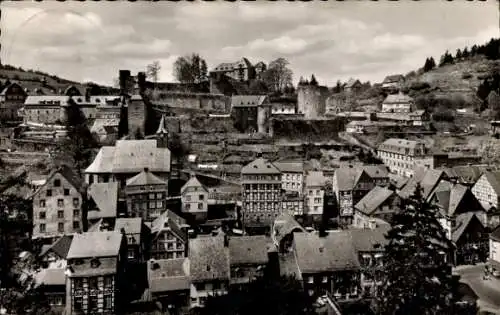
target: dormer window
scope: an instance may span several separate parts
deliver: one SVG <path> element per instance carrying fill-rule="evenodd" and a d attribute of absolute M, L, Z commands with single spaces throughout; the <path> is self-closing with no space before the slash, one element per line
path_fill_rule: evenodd
<path fill-rule="evenodd" d="M 100 262 L 97 258 L 93 258 L 95 259 L 92 259 L 90 263 L 92 269 L 93 268 L 98 268 L 100 266 Z"/>

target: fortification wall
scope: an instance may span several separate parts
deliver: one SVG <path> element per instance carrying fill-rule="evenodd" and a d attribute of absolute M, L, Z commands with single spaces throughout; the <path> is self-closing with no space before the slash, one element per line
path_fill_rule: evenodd
<path fill-rule="evenodd" d="M 313 119 L 324 116 L 326 109 L 326 102 L 328 94 L 328 89 L 324 87 L 318 86 L 299 86 L 297 92 L 297 106 L 299 114 L 303 113 L 306 119 Z"/>
<path fill-rule="evenodd" d="M 230 97 L 220 94 L 193 93 L 173 92 L 167 92 L 165 93 L 159 93 L 153 97 L 153 103 L 164 105 L 174 108 L 182 108 L 206 111 L 225 112 L 229 112 L 230 106 Z"/>
<path fill-rule="evenodd" d="M 347 122 L 345 118 L 336 117 L 331 119 L 320 119 L 316 120 L 298 119 L 271 119 L 271 127 L 273 131 L 274 138 L 277 140 L 300 141 L 325 141 L 338 139 L 338 133 L 343 131 Z"/>

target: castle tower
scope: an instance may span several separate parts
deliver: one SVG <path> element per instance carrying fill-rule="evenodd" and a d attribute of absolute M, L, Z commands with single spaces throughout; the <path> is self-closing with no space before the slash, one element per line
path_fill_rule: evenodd
<path fill-rule="evenodd" d="M 159 126 L 156 132 L 157 146 L 160 148 L 167 148 L 168 146 L 168 128 L 167 130 L 165 115 L 162 115 L 159 125 Z"/>
<path fill-rule="evenodd" d="M 326 110 L 326 101 L 328 92 L 327 88 L 322 86 L 308 85 L 299 85 L 297 89 L 298 95 L 297 100 L 298 114 L 303 114 L 305 119 L 315 119 L 323 116 Z"/>

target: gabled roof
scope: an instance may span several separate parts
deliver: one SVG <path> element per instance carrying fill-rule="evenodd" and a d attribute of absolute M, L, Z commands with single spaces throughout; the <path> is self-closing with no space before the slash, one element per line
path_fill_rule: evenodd
<path fill-rule="evenodd" d="M 219 235 L 217 236 L 201 236 L 189 240 L 189 246 L 190 270 L 191 278 L 195 281 L 229 280 L 230 276 L 230 263 L 229 248 L 224 246 L 224 236 Z"/>
<path fill-rule="evenodd" d="M 394 153 L 409 155 L 421 155 L 426 152 L 421 152 L 420 148 L 424 147 L 422 142 L 418 141 L 409 140 L 396 138 L 391 138 L 386 140 L 378 146 L 377 151 L 388 151 Z"/>
<path fill-rule="evenodd" d="M 452 232 L 452 242 L 457 243 L 467 228 L 474 220 L 478 223 L 484 228 L 483 224 L 481 222 L 474 212 L 469 212 L 458 215 L 456 218 L 456 223 L 454 228 Z"/>
<path fill-rule="evenodd" d="M 276 161 L 272 163 L 282 172 L 285 173 L 303 173 L 304 171 L 304 162 L 300 161 Z"/>
<path fill-rule="evenodd" d="M 404 80 L 404 76 L 401 74 L 396 74 L 392 75 L 386 76 L 383 82 L 383 83 L 387 83 L 398 82 L 401 80 Z"/>
<path fill-rule="evenodd" d="M 251 162 L 245 166 L 241 169 L 241 174 L 281 174 L 280 170 L 271 162 L 264 158 L 260 157 Z"/>
<path fill-rule="evenodd" d="M 413 98 L 408 95 L 400 93 L 396 94 L 391 94 L 387 96 L 383 102 L 383 104 L 390 104 L 409 103 L 413 103 Z"/>
<path fill-rule="evenodd" d="M 443 168 L 443 169 L 449 178 L 455 178 L 461 183 L 469 184 L 473 184 L 479 179 L 482 174 L 488 170 L 488 166 L 484 165 L 469 165 L 467 166 L 457 166 L 449 168 Z"/>
<path fill-rule="evenodd" d="M 34 275 L 34 279 L 37 286 L 45 285 L 46 286 L 65 286 L 66 282 L 66 278 L 65 269 L 61 268 L 53 268 L 49 269 L 42 269 Z"/>
<path fill-rule="evenodd" d="M 476 198 L 469 188 L 463 185 L 459 184 L 452 184 L 446 181 L 441 181 L 437 188 L 435 190 L 434 196 L 437 203 L 440 208 L 443 212 L 442 214 L 450 217 L 460 213 L 457 212 L 460 210 L 463 210 L 459 212 L 470 211 L 480 211 L 484 210 L 482 205 Z M 449 183 L 449 186 L 440 185 L 442 183 Z"/>
<path fill-rule="evenodd" d="M 152 173 L 147 169 L 145 169 L 140 173 L 131 178 L 126 181 L 126 185 L 129 186 L 135 186 L 154 185 L 167 185 L 167 183 L 163 180 Z"/>
<path fill-rule="evenodd" d="M 181 187 L 181 193 L 185 193 L 183 192 L 188 188 L 195 187 L 200 188 L 205 191 L 208 192 L 207 188 L 202 184 L 200 182 L 197 178 L 196 176 L 191 176 L 189 180 Z"/>
<path fill-rule="evenodd" d="M 359 80 L 351 78 L 346 84 L 345 87 L 350 88 L 354 86 L 356 84 L 361 84 L 361 82 Z"/>
<path fill-rule="evenodd" d="M 123 235 L 119 232 L 111 231 L 104 231 L 102 232 L 88 232 L 81 234 L 75 234 L 68 254 L 68 259 L 79 258 L 106 257 L 118 255 L 121 247 Z"/>
<path fill-rule="evenodd" d="M 287 235 L 294 232 L 306 232 L 304 228 L 291 216 L 287 213 L 284 213 L 275 218 L 273 223 L 272 230 L 272 238 L 275 245 L 278 246 L 283 238 Z"/>
<path fill-rule="evenodd" d="M 342 270 L 357 270 L 360 266 L 353 242 L 349 231 L 332 231 L 322 238 L 316 233 L 294 233 L 294 247 L 300 272 L 303 273 L 313 273 Z"/>
<path fill-rule="evenodd" d="M 356 210 L 357 210 L 367 215 L 370 215 L 377 209 L 392 196 L 396 193 L 384 187 L 376 186 L 366 194 L 355 206 Z"/>
<path fill-rule="evenodd" d="M 305 187 L 315 187 L 322 186 L 326 183 L 327 179 L 324 175 L 322 171 L 312 171 L 308 172 L 305 178 Z"/>
<path fill-rule="evenodd" d="M 94 183 L 90 186 L 88 190 L 88 194 L 95 205 L 95 209 L 89 209 L 88 216 L 89 219 L 106 218 L 113 218 L 117 216 L 118 194 L 118 182 L 109 182 L 107 183 Z"/>
<path fill-rule="evenodd" d="M 40 95 L 32 96 L 34 95 L 29 95 L 25 100 L 24 104 L 27 105 L 42 105 L 63 106 L 67 106 L 70 100 L 70 96 L 54 95 Z"/>
<path fill-rule="evenodd" d="M 163 113 L 158 127 L 156 134 L 168 134 L 168 129 L 166 123 L 165 115 Z"/>
<path fill-rule="evenodd" d="M 187 236 L 185 232 L 183 232 L 182 227 L 187 226 L 186 221 L 169 210 L 164 211 L 159 217 L 154 220 L 151 225 L 151 233 L 155 235 L 164 230 L 168 229 L 176 235 L 185 242 L 187 242 Z"/>
<path fill-rule="evenodd" d="M 489 183 L 496 193 L 500 195 L 500 171 L 497 171 L 493 172 L 486 172 L 483 174 L 486 178 Z"/>
<path fill-rule="evenodd" d="M 188 258 L 178 258 L 175 259 L 150 260 L 148 263 L 148 277 L 149 289 L 152 293 L 185 290 L 189 290 L 190 286 L 190 263 Z"/>
<path fill-rule="evenodd" d="M 494 240 L 498 242 L 500 242 L 500 225 L 498 225 L 490 234 L 490 239 Z"/>
<path fill-rule="evenodd" d="M 230 262 L 231 265 L 251 264 L 266 264 L 268 261 L 268 245 L 271 240 L 267 236 L 261 235 L 255 235 L 253 236 L 243 236 L 231 237 L 229 240 Z"/>
<path fill-rule="evenodd" d="M 0 93 L 1 96 L 6 95 L 6 94 L 8 91 L 10 89 L 17 86 L 22 93 L 25 94 L 27 94 L 26 93 L 22 87 L 22 86 L 15 82 L 13 82 L 4 87 Z"/>
<path fill-rule="evenodd" d="M 37 195 L 51 180 L 56 174 L 59 174 L 67 180 L 78 192 L 82 193 L 84 189 L 85 184 L 83 180 L 69 167 L 65 165 L 61 165 L 55 169 L 48 175 L 46 180 L 44 184 L 39 187 L 36 192 L 33 193 L 33 196 Z"/>
<path fill-rule="evenodd" d="M 387 232 L 392 228 L 388 224 L 379 226 L 373 229 L 351 229 L 347 230 L 351 235 L 354 246 L 357 252 L 383 251 L 385 246 L 390 242 L 386 237 Z"/>
<path fill-rule="evenodd" d="M 418 182 L 423 190 L 423 196 L 426 200 L 434 190 L 434 189 L 442 179 L 446 179 L 446 174 L 441 170 L 430 169 L 420 174 L 415 174 L 415 176 L 408 181 L 408 182 L 398 194 L 403 198 L 407 198 L 411 196 L 415 191 Z"/>
<path fill-rule="evenodd" d="M 51 245 L 43 250 L 40 254 L 40 256 L 44 256 L 46 254 L 50 251 L 53 252 L 61 258 L 66 259 L 73 239 L 73 235 L 63 235 L 62 237 L 57 240 Z"/>
<path fill-rule="evenodd" d="M 349 167 L 344 167 L 336 170 L 334 174 L 334 178 L 336 181 L 336 187 L 338 191 L 346 191 L 354 189 L 358 183 L 362 175 L 366 173 L 361 168 Z"/>
<path fill-rule="evenodd" d="M 385 165 L 382 164 L 378 165 L 366 165 L 361 168 L 367 173 L 370 178 L 375 179 L 388 178 L 389 174 L 388 168 Z"/>
<path fill-rule="evenodd" d="M 142 230 L 142 218 L 138 217 L 134 217 L 136 218 L 117 218 L 115 222 L 115 224 L 114 231 L 119 232 L 123 229 L 125 230 L 125 234 L 140 234 Z"/>
<path fill-rule="evenodd" d="M 267 96 L 263 95 L 235 95 L 231 97 L 231 107 L 255 107 L 260 106 L 267 102 Z"/>
<path fill-rule="evenodd" d="M 147 168 L 152 172 L 169 172 L 171 155 L 169 148 L 157 148 L 157 140 L 152 139 L 150 140 L 117 140 L 115 147 L 107 146 L 103 146 L 90 166 L 84 171 L 87 173 L 137 173 Z"/>
<path fill-rule="evenodd" d="M 239 65 L 242 65 L 243 67 L 250 68 L 252 65 L 248 59 L 244 57 L 238 61 L 230 63 L 222 63 L 215 67 L 216 68 L 212 71 L 229 71 L 240 68 L 239 67 Z"/>

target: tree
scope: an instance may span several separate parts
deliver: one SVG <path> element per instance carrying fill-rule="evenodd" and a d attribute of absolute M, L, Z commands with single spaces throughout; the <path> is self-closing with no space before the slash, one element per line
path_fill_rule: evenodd
<path fill-rule="evenodd" d="M 270 315 L 291 315 L 314 314 L 311 298 L 305 293 L 300 282 L 293 277 L 281 276 L 268 277 L 259 277 L 255 280 L 249 283 L 248 286 L 241 288 L 230 288 L 228 294 L 223 296 L 209 296 L 203 309 L 199 310 L 199 314 L 203 315 L 207 314 L 214 315 L 251 315 L 255 314 Z"/>
<path fill-rule="evenodd" d="M 394 216 L 391 229 L 386 236 L 389 242 L 385 249 L 385 259 L 384 282 L 380 302 L 381 314 L 397 315 L 402 314 L 448 314 L 454 302 L 453 279 L 450 266 L 447 261 L 454 245 L 447 237 L 446 233 L 438 221 L 438 211 L 437 207 L 427 202 L 423 196 L 421 187 L 417 185 L 414 194 L 403 203 L 401 212 Z"/>
<path fill-rule="evenodd" d="M 71 101 L 66 109 L 67 119 L 65 123 L 66 127 L 67 135 L 65 139 L 58 142 L 54 155 L 54 161 L 56 165 L 65 165 L 75 170 L 80 177 L 82 176 L 81 171 L 89 165 L 92 161 L 93 149 L 97 147 L 97 141 L 91 133 L 87 125 L 86 119 L 83 113 L 79 107 L 75 102 Z"/>
<path fill-rule="evenodd" d="M 292 84 L 292 80 L 293 74 L 292 70 L 288 67 L 289 63 L 285 58 L 278 58 L 270 63 L 267 70 L 262 73 L 263 80 L 269 88 L 270 91 L 281 93 L 287 85 Z"/>
<path fill-rule="evenodd" d="M 208 79 L 207 72 L 207 65 L 205 60 L 197 54 L 193 52 L 193 54 L 186 56 L 182 56 L 178 58 L 174 63 L 173 74 L 177 81 L 184 83 L 198 83 L 206 81 Z"/>
<path fill-rule="evenodd" d="M 467 47 L 465 47 L 462 52 L 462 56 L 464 59 L 469 57 L 469 52 Z"/>
<path fill-rule="evenodd" d="M 310 85 L 314 86 L 318 86 L 318 83 L 313 73 L 311 77 Z"/>
<path fill-rule="evenodd" d="M 158 77 L 161 69 L 161 65 L 160 65 L 159 61 L 154 61 L 154 62 L 148 65 L 147 66 L 146 75 L 150 78 L 156 83 L 158 81 Z"/>
<path fill-rule="evenodd" d="M 333 90 L 334 90 L 334 93 L 340 93 L 342 90 L 342 84 L 340 80 L 337 80 L 336 85 Z"/>
<path fill-rule="evenodd" d="M 452 64 L 454 60 L 453 61 L 453 56 L 450 54 L 448 50 L 446 50 L 445 54 L 441 56 L 440 63 L 439 67 L 440 66 L 443 66 L 447 64 Z"/>
<path fill-rule="evenodd" d="M 461 50 L 459 49 L 457 49 L 455 57 L 457 60 L 460 60 L 462 57 L 463 56 Z"/>

